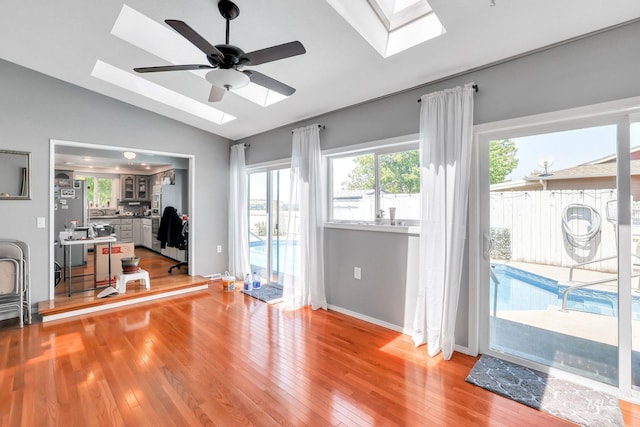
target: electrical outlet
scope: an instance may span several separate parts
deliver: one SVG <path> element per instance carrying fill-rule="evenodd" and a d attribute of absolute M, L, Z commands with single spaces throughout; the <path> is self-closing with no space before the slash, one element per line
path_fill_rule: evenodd
<path fill-rule="evenodd" d="M 45 228 L 46 226 L 45 217 L 37 217 L 37 228 Z"/>
<path fill-rule="evenodd" d="M 354 267 L 354 279 L 359 280 L 361 280 L 361 268 L 359 267 Z"/>
<path fill-rule="evenodd" d="M 217 245 L 217 253 L 222 253 L 222 245 Z"/>

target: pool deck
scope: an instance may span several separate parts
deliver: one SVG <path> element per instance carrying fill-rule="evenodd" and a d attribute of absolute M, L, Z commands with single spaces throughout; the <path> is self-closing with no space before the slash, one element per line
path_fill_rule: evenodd
<path fill-rule="evenodd" d="M 616 317 L 602 315 L 572 310 L 563 311 L 558 307 L 552 306 L 544 310 L 524 310 L 518 311 L 502 310 L 498 311 L 498 317 L 504 319 L 563 334 L 614 346 L 618 346 L 618 326 Z M 591 270 L 575 269 L 573 282 L 569 282 L 569 268 L 520 262 L 508 262 L 503 264 L 556 280 L 561 284 L 567 285 L 590 282 L 615 277 L 614 273 L 600 272 Z M 634 351 L 640 351 L 640 321 L 632 321 L 632 347 Z M 613 281 L 591 286 L 588 288 L 612 292 L 617 292 L 617 283 Z M 638 282 L 634 279 L 632 294 L 640 296 L 637 286 Z"/>

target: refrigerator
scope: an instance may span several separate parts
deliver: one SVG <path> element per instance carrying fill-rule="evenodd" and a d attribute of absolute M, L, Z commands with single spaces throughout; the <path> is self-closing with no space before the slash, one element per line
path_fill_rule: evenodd
<path fill-rule="evenodd" d="M 164 214 L 164 209 L 168 206 L 174 207 L 178 212 L 182 213 L 182 204 L 180 187 L 177 185 L 162 185 L 161 191 L 160 202 L 160 215 Z"/>
<path fill-rule="evenodd" d="M 54 186 L 54 241 L 56 241 L 54 256 L 57 263 L 64 267 L 64 253 L 58 242 L 60 233 L 71 227 L 71 221 L 77 221 L 78 226 L 88 226 L 88 217 L 87 182 L 83 180 L 65 180 L 57 182 Z M 87 261 L 87 245 L 77 245 L 71 248 L 71 266 L 79 266 L 86 265 Z"/>

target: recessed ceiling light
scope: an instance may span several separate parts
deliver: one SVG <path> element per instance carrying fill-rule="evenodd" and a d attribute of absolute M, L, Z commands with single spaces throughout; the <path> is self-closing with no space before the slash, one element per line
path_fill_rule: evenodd
<path fill-rule="evenodd" d="M 136 153 L 127 151 L 123 153 L 124 157 L 129 160 L 134 160 L 132 159 L 136 158 Z"/>

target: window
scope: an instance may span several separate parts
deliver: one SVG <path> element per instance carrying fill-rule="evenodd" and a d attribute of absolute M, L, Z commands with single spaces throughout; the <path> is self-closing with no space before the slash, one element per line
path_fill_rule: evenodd
<path fill-rule="evenodd" d="M 405 145 L 402 150 L 398 148 L 386 148 L 353 155 L 330 157 L 331 198 L 330 205 L 330 218 L 335 221 L 360 222 L 375 222 L 377 213 L 384 212 L 384 223 L 388 223 L 390 208 L 395 208 L 397 221 L 416 222 L 420 219 L 420 166 L 419 151 L 412 146 L 407 149 Z"/>
<path fill-rule="evenodd" d="M 114 182 L 114 178 L 110 177 L 88 176 L 78 176 L 78 179 L 84 180 L 88 183 L 87 198 L 90 208 L 94 207 L 97 208 L 107 208 L 111 207 L 116 208 L 118 195 L 115 189 L 119 187 Z"/>

